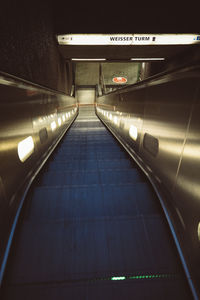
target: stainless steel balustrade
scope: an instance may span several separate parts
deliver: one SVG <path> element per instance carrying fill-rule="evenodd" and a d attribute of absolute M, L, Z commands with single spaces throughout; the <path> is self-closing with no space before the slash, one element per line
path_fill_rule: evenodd
<path fill-rule="evenodd" d="M 182 260 L 193 290 L 199 290 L 200 270 L 200 258 L 199 254 L 200 246 L 200 184 L 199 169 L 200 153 L 199 149 L 200 139 L 200 90 L 199 86 L 200 78 L 200 67 L 198 65 L 193 67 L 181 68 L 174 71 L 160 74 L 131 86 L 119 90 L 96 98 L 97 114 L 108 127 L 128 150 L 147 174 L 154 185 L 160 197 L 162 204 L 167 216 L 178 247 L 182 256 Z"/>

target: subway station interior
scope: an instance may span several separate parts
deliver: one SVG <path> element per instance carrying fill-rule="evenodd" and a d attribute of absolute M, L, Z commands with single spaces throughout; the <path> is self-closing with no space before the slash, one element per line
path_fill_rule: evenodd
<path fill-rule="evenodd" d="M 183 9 L 179 23 L 176 14 L 172 14 L 170 8 L 165 7 L 165 16 L 147 7 L 142 15 L 142 3 L 138 11 L 96 3 L 90 13 L 91 3 L 67 3 L 63 1 L 7 1 L 2 4 L 0 12 L 0 212 L 0 300 L 134 300 L 152 299 L 173 300 L 200 299 L 200 99 L 200 33 L 194 21 L 187 23 Z M 193 16 L 196 21 L 197 10 Z"/>

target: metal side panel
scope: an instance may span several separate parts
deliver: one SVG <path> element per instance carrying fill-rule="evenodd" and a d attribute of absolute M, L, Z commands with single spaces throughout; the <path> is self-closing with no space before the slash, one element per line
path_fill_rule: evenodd
<path fill-rule="evenodd" d="M 195 299 L 200 298 L 200 291 L 199 287 L 200 273 L 199 265 L 200 261 L 199 255 L 200 247 L 200 228 L 199 215 L 200 211 L 199 174 L 199 143 L 200 137 L 199 132 L 199 103 L 200 97 L 199 80 L 200 72 L 199 62 L 194 66 L 182 67 L 174 71 L 162 73 L 133 85 L 105 95 L 96 98 L 96 110 L 99 117 L 117 137 L 133 156 L 146 173 L 153 184 L 158 194 L 165 212 L 179 252 L 182 260 L 183 265 Z"/>
<path fill-rule="evenodd" d="M 76 98 L 56 91 L 45 88 L 4 73 L 0 72 L 0 169 L 0 266 L 0 286 L 1 284 L 6 262 L 15 228 L 25 195 L 32 181 L 43 165 L 65 132 L 78 114 Z"/>

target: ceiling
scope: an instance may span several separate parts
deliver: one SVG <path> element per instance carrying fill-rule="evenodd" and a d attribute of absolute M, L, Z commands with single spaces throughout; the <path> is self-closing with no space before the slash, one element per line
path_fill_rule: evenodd
<path fill-rule="evenodd" d="M 168 59 L 174 57 L 182 52 L 188 50 L 193 46 L 189 45 L 144 45 L 146 46 L 139 45 L 135 46 L 128 45 L 130 46 L 124 45 L 120 46 L 110 45 L 93 46 L 73 45 L 59 45 L 60 51 L 64 58 L 68 59 L 75 58 L 105 58 L 108 60 L 128 60 L 131 58 L 163 58 Z"/>
<path fill-rule="evenodd" d="M 154 3 L 154 1 L 142 2 L 144 1 L 111 1 L 103 0 L 99 1 L 89 0 L 81 1 L 51 0 L 53 3 L 53 12 L 55 35 L 64 34 L 119 34 L 134 33 L 138 34 L 183 33 L 198 33 L 199 25 L 199 11 L 193 7 L 191 2 L 174 3 L 166 2 Z M 58 45 L 61 54 L 67 60 L 74 58 L 106 58 L 109 63 L 117 61 L 125 63 L 132 58 L 150 58 L 163 57 L 167 63 L 179 57 L 184 57 L 184 52 L 189 52 L 193 45 L 112 45 Z M 76 66 L 76 84 L 85 85 L 96 83 L 99 81 L 99 71 L 98 69 L 99 63 L 74 63 Z M 113 74 L 106 74 L 106 79 L 111 78 Z M 115 72 L 115 67 L 109 68 L 111 73 Z"/>
<path fill-rule="evenodd" d="M 129 32 L 138 33 L 193 33 L 199 30 L 199 10 L 190 2 L 186 1 L 169 3 L 171 1 L 144 1 L 110 1 L 105 0 L 97 1 L 92 0 L 78 1 L 54 0 L 45 1 L 53 3 L 53 13 L 55 33 L 57 34 L 76 33 L 125 33 Z"/>
<path fill-rule="evenodd" d="M 141 33 L 145 34 L 150 33 L 154 34 L 165 33 L 198 33 L 199 25 L 199 16 L 198 9 L 194 9 L 191 2 L 172 3 L 164 1 L 156 4 L 153 0 L 148 2 L 138 1 L 109 1 L 105 0 L 97 1 L 91 0 L 79 1 L 51 0 L 52 4 L 54 25 L 55 34 L 94 33 L 106 33 L 110 34 L 115 33 Z M 140 46 L 102 46 L 81 46 L 73 45 L 63 46 L 59 45 L 60 52 L 67 59 L 74 58 L 106 58 L 109 60 L 125 60 L 130 58 L 149 57 L 164 57 L 167 59 L 175 56 L 191 46 L 166 46 Z"/>

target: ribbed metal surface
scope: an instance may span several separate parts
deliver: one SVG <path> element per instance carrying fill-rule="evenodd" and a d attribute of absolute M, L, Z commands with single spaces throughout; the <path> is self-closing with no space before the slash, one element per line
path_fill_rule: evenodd
<path fill-rule="evenodd" d="M 141 172 L 95 115 L 93 107 L 81 107 L 79 116 L 64 138 L 29 192 L 10 258 L 4 283 L 2 299 L 43 299 L 98 300 L 158 299 L 191 299 L 191 295 L 183 273 L 177 253 L 158 201 L 151 187 Z M 124 280 L 111 280 L 112 277 L 120 277 Z"/>

